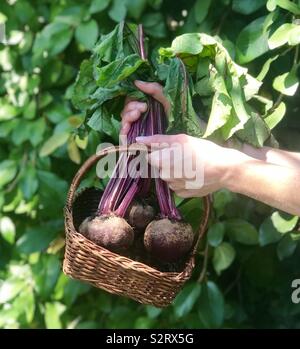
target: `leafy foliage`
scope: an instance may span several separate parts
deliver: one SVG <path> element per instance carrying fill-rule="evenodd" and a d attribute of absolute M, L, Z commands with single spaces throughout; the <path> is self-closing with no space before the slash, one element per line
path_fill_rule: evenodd
<path fill-rule="evenodd" d="M 188 0 L 183 2 L 166 0 L 89 0 L 85 1 L 5 0 L 0 3 L 0 22 L 6 25 L 6 42 L 0 44 L 0 270 L 0 328 L 159 328 L 172 327 L 199 328 L 300 327 L 299 306 L 291 302 L 291 281 L 299 277 L 299 236 L 298 219 L 283 214 L 254 201 L 223 190 L 214 194 L 214 211 L 209 232 L 201 247 L 194 276 L 178 296 L 173 305 L 163 310 L 137 304 L 132 301 L 108 294 L 66 277 L 61 272 L 64 242 L 63 221 L 63 208 L 69 184 L 80 163 L 93 153 L 100 142 L 117 142 L 120 119 L 117 110 L 114 118 L 106 116 L 96 128 L 87 133 L 82 127 L 86 112 L 92 105 L 125 93 L 110 86 L 110 82 L 103 80 L 104 72 L 98 72 L 98 80 L 104 85 L 96 87 L 89 58 L 99 35 L 108 35 L 122 19 L 142 23 L 149 38 L 149 52 L 156 52 L 162 47 L 166 66 L 173 64 L 172 70 L 160 69 L 159 78 L 166 83 L 166 93 L 172 97 L 172 82 L 178 66 L 174 54 L 180 55 L 196 78 L 191 95 L 198 95 L 190 106 L 204 119 L 212 115 L 207 135 L 217 139 L 234 135 L 260 145 L 269 138 L 271 129 L 282 147 L 299 151 L 299 34 L 300 1 L 286 0 Z M 102 52 L 98 58 L 106 63 L 119 58 L 121 47 L 117 37 L 113 45 L 109 36 L 95 49 Z M 196 226 L 199 221 L 200 199 L 178 201 L 182 211 Z M 79 86 L 75 82 L 82 60 L 81 71 L 87 72 L 79 93 L 85 98 L 74 101 L 80 109 L 73 108 L 71 97 Z M 222 82 L 225 60 L 238 62 L 226 73 L 225 90 Z M 127 56 L 131 66 L 143 67 L 137 56 Z M 90 115 L 89 124 L 92 128 L 99 121 L 99 114 Z M 211 58 L 217 71 L 208 71 L 209 63 Z M 230 125 L 228 115 L 235 112 L 235 122 Z M 85 179 L 85 186 L 95 182 L 93 177 Z M 207 45 L 206 34 L 215 40 Z M 85 100 L 93 92 L 95 100 Z M 207 273 L 201 273 L 203 266 L 207 266 Z M 204 33 L 191 37 L 188 33 Z M 124 77 L 129 72 L 123 67 Z"/>

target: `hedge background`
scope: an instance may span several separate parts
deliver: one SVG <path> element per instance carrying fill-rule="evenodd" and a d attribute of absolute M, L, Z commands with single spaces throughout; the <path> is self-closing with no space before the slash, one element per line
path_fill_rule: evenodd
<path fill-rule="evenodd" d="M 158 47 L 170 45 L 172 38 L 181 33 L 199 31 L 218 36 L 237 62 L 247 67 L 252 75 L 256 76 L 260 73 L 264 83 L 262 88 L 265 98 L 272 99 L 279 110 L 274 117 L 278 123 L 285 116 L 276 128 L 275 134 L 282 148 L 300 151 L 300 120 L 298 84 L 299 79 L 300 1 L 278 0 L 188 0 L 181 1 L 164 0 L 2 0 L 0 6 L 0 24 L 6 26 L 6 41 L 0 44 L 0 281 L 0 328 L 225 328 L 300 328 L 300 305 L 291 302 L 292 280 L 300 277 L 299 266 L 300 250 L 298 244 L 300 233 L 297 227 L 298 218 L 278 213 L 271 208 L 247 198 L 223 191 L 214 194 L 214 215 L 207 241 L 203 244 L 193 279 L 187 285 L 170 308 L 163 310 L 111 295 L 65 277 L 60 270 L 64 250 L 63 207 L 69 183 L 81 163 L 92 154 L 101 141 L 116 141 L 118 126 L 115 122 L 107 125 L 102 133 L 91 132 L 84 140 L 78 137 L 78 130 L 83 118 L 70 104 L 70 94 L 81 61 L 88 56 L 99 34 L 110 32 L 116 23 L 126 18 L 134 22 L 143 23 L 147 34 Z M 192 199 L 183 204 L 184 213 L 197 221 L 199 199 Z M 274 14 L 274 23 L 267 28 L 266 21 L 270 13 Z M 202 283 L 197 281 L 202 270 Z M 279 27 L 276 36 L 271 37 Z"/>

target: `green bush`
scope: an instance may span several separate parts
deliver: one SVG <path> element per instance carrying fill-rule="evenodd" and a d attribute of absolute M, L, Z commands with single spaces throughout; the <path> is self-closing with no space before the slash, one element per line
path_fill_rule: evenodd
<path fill-rule="evenodd" d="M 156 47 L 168 47 L 175 36 L 187 32 L 203 32 L 216 36 L 228 50 L 232 58 L 249 69 L 250 74 L 263 81 L 260 100 L 271 113 L 271 124 L 276 127 L 274 133 L 281 147 L 299 151 L 300 119 L 299 98 L 296 94 L 299 83 L 300 1 L 280 0 L 187 0 L 183 1 L 159 0 L 15 0 L 3 0 L 0 5 L 0 25 L 6 27 L 6 41 L 0 44 L 0 189 L 0 328 L 216 328 L 269 328 L 300 328 L 300 305 L 291 302 L 291 283 L 299 274 L 298 218 L 280 213 L 262 204 L 226 191 L 215 192 L 213 219 L 205 242 L 201 248 L 193 278 L 185 287 L 172 306 L 164 310 L 138 304 L 130 300 L 110 295 L 64 276 L 61 271 L 64 243 L 63 208 L 69 184 L 79 165 L 95 151 L 97 145 L 103 141 L 116 141 L 120 120 L 107 121 L 102 132 L 91 131 L 87 136 L 80 129 L 84 116 L 74 109 L 70 101 L 73 86 L 81 61 L 88 56 L 99 35 L 111 31 L 116 23 L 124 19 L 143 24 L 147 34 Z M 184 214 L 197 221 L 200 199 L 191 199 L 183 205 Z"/>

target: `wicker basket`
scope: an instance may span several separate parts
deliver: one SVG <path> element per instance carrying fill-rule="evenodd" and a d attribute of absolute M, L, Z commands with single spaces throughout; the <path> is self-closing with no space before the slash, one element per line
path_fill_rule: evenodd
<path fill-rule="evenodd" d="M 76 192 L 83 176 L 100 159 L 108 154 L 116 152 L 127 151 L 127 147 L 123 146 L 119 147 L 106 148 L 97 154 L 91 157 L 84 163 L 75 176 L 70 187 L 65 208 L 66 247 L 63 268 L 64 273 L 72 278 L 84 281 L 94 286 L 105 290 L 111 293 L 128 297 L 144 304 L 149 304 L 159 307 L 166 307 L 172 302 L 183 285 L 191 276 L 194 266 L 194 260 L 199 242 L 206 230 L 208 222 L 210 209 L 210 201 L 208 197 L 204 197 L 204 212 L 202 222 L 199 229 L 199 233 L 193 250 L 189 256 L 182 272 L 161 272 L 147 265 L 117 254 L 97 245 L 77 232 L 78 227 L 84 218 L 95 212 L 101 193 L 100 191 L 91 188 L 85 191 L 78 196 Z M 130 148 L 136 151 L 142 149 L 137 145 Z"/>

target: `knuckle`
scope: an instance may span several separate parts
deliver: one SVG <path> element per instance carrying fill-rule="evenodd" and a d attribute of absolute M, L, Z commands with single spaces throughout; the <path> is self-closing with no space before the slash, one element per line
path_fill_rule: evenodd
<path fill-rule="evenodd" d="M 136 109 L 134 111 L 133 109 L 130 113 L 130 117 L 135 119 L 139 117 L 140 115 L 140 111 Z"/>

